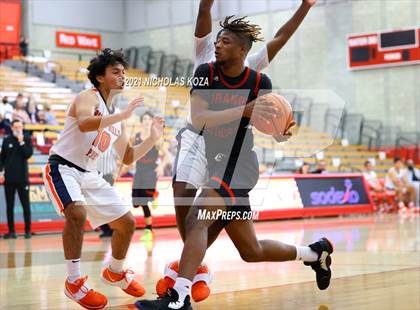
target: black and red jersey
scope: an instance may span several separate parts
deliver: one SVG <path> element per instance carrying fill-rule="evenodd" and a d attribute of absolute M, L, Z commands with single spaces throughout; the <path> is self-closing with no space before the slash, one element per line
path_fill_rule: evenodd
<path fill-rule="evenodd" d="M 238 76 L 233 78 L 224 75 L 220 67 L 216 62 L 200 65 L 195 72 L 195 77 L 203 78 L 207 81 L 206 85 L 199 85 L 193 86 L 192 93 L 201 96 L 208 104 L 209 110 L 219 111 L 245 105 L 265 93 L 271 92 L 272 87 L 270 79 L 264 74 L 245 67 L 242 73 Z M 206 153 L 208 158 L 213 158 L 221 153 L 227 156 L 231 156 L 238 157 L 240 153 L 251 151 L 254 145 L 252 131 L 249 126 L 249 118 L 243 117 L 242 118 L 230 123 L 214 127 L 203 128 L 203 133 L 206 143 Z"/>

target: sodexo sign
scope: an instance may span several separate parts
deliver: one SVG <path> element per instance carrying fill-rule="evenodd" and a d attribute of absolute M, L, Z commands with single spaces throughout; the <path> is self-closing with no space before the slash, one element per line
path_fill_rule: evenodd
<path fill-rule="evenodd" d="M 338 205 L 350 203 L 351 204 L 358 204 L 360 201 L 360 197 L 357 191 L 352 189 L 353 185 L 351 179 L 345 179 L 344 184 L 345 190 L 338 190 L 332 185 L 328 191 L 315 191 L 310 194 L 311 200 L 311 205 Z"/>

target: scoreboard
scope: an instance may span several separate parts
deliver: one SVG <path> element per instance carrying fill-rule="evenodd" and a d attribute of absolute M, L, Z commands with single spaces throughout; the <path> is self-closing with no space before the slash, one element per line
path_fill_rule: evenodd
<path fill-rule="evenodd" d="M 420 47 L 419 43 L 420 33 L 420 26 L 400 30 L 384 31 L 376 33 L 364 34 L 355 34 L 347 36 L 348 60 L 348 66 L 350 70 L 356 70 L 392 66 L 406 65 L 420 63 Z"/>

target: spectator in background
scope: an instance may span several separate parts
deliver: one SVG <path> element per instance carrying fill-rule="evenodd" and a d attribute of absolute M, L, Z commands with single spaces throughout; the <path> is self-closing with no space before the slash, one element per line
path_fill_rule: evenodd
<path fill-rule="evenodd" d="M 28 55 L 28 50 L 29 40 L 23 36 L 20 37 L 19 46 L 21 55 L 25 57 Z"/>
<path fill-rule="evenodd" d="M 408 178 L 407 169 L 405 169 L 401 158 L 397 157 L 394 160 L 394 165 L 388 171 L 386 175 L 385 182 L 385 188 L 388 190 L 395 190 L 398 203 L 398 207 L 401 211 L 405 211 L 405 203 L 407 203 L 409 209 L 414 208 L 414 204 L 416 200 L 416 192 L 414 186 L 409 183 Z"/>
<path fill-rule="evenodd" d="M 384 192 L 384 188 L 377 177 L 377 173 L 373 170 L 373 166 L 371 162 L 367 160 L 364 164 L 365 169 L 363 172 L 364 177 L 370 188 L 371 189 L 376 192 Z"/>
<path fill-rule="evenodd" d="M 47 125 L 47 121 L 45 112 L 43 110 L 39 110 L 41 111 L 38 111 L 37 115 L 38 123 L 43 125 Z"/>
<path fill-rule="evenodd" d="M 37 115 L 39 111 L 35 101 L 34 98 L 30 98 L 26 106 L 26 111 L 30 119 L 31 123 L 35 124 L 39 122 L 38 115 Z"/>
<path fill-rule="evenodd" d="M 22 93 L 18 93 L 14 101 L 12 102 L 11 103 L 12 107 L 15 109 L 17 103 L 23 103 L 25 106 L 25 101 L 24 103 L 25 98 Z"/>
<path fill-rule="evenodd" d="M 327 172 L 327 164 L 325 160 L 320 160 L 317 162 L 317 166 L 315 170 L 311 172 L 314 174 L 326 174 Z"/>
<path fill-rule="evenodd" d="M 411 160 L 407 160 L 406 164 L 408 171 L 408 178 L 409 182 L 413 185 L 416 191 L 417 202 L 416 203 L 417 206 L 420 206 L 420 170 L 415 167 L 414 162 L 414 161 L 410 159 Z"/>
<path fill-rule="evenodd" d="M 12 133 L 11 130 L 11 123 L 12 119 L 13 109 L 12 105 L 8 102 L 8 98 L 9 97 L 5 96 L 2 98 L 2 102 L 0 105 L 0 130 L 4 130 L 7 135 L 9 135 Z"/>
<path fill-rule="evenodd" d="M 300 174 L 310 174 L 310 164 L 306 162 L 303 162 L 301 166 L 298 170 L 297 173 Z"/>
<path fill-rule="evenodd" d="M 51 114 L 51 109 L 49 105 L 46 105 L 45 108 L 45 115 L 46 123 L 49 125 L 58 125 L 58 121 L 57 121 L 55 116 L 52 112 Z"/>
<path fill-rule="evenodd" d="M 410 182 L 420 182 L 420 170 L 415 167 L 414 162 L 414 161 L 410 159 L 408 160 L 407 160 L 406 164 L 408 171 L 408 178 Z"/>
<path fill-rule="evenodd" d="M 15 192 L 17 190 L 23 210 L 25 226 L 25 239 L 31 238 L 31 218 L 29 192 L 28 163 L 28 159 L 32 156 L 33 152 L 31 138 L 23 135 L 23 123 L 17 119 L 12 122 L 12 128 L 13 134 L 4 138 L 0 155 L 0 171 L 5 170 L 4 177 L 4 186 L 5 192 L 8 227 L 9 231 L 4 237 L 5 239 L 16 238 L 14 223 L 14 208 Z"/>
<path fill-rule="evenodd" d="M 2 119 L 6 119 L 10 121 L 10 122 L 12 121 L 13 107 L 8 101 L 8 97 L 6 96 L 5 95 L 2 99 L 2 103 L 0 105 L 0 114 L 2 118 Z"/>
<path fill-rule="evenodd" d="M 16 104 L 15 109 L 12 116 L 13 120 L 18 120 L 24 123 L 24 124 L 28 124 L 31 123 L 31 120 L 26 110 L 26 106 L 23 100 L 19 101 L 16 101 Z"/>

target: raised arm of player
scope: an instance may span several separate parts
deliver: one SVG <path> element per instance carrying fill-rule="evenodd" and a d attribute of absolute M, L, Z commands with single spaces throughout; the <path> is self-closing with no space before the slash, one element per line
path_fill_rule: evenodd
<path fill-rule="evenodd" d="M 196 25 L 195 30 L 195 37 L 200 38 L 204 37 L 212 31 L 212 26 L 211 9 L 214 2 L 214 0 L 201 0 L 200 3 L 199 7 L 199 11 L 197 17 Z"/>
<path fill-rule="evenodd" d="M 315 4 L 317 0 L 302 0 L 302 3 L 298 9 L 292 17 L 279 29 L 275 35 L 274 39 L 267 43 L 267 50 L 269 62 L 271 61 L 287 42 L 297 29 L 305 18 L 311 7 Z"/>
<path fill-rule="evenodd" d="M 75 100 L 71 108 L 69 115 L 77 118 L 79 130 L 83 132 L 96 131 L 105 128 L 111 125 L 125 120 L 129 118 L 134 110 L 142 104 L 144 98 L 138 98 L 131 101 L 125 109 L 120 112 L 105 116 L 101 116 L 95 115 L 95 109 L 99 104 L 97 96 L 91 91 L 85 91 L 78 95 Z"/>
<path fill-rule="evenodd" d="M 163 135 L 164 126 L 164 122 L 163 118 L 159 117 L 154 117 L 152 124 L 150 136 L 141 143 L 134 146 L 130 143 L 128 135 L 126 132 L 125 124 L 123 122 L 122 129 L 122 134 L 115 143 L 114 147 L 122 161 L 123 165 L 129 165 L 135 162 L 141 158 L 150 151 L 150 150 Z"/>

